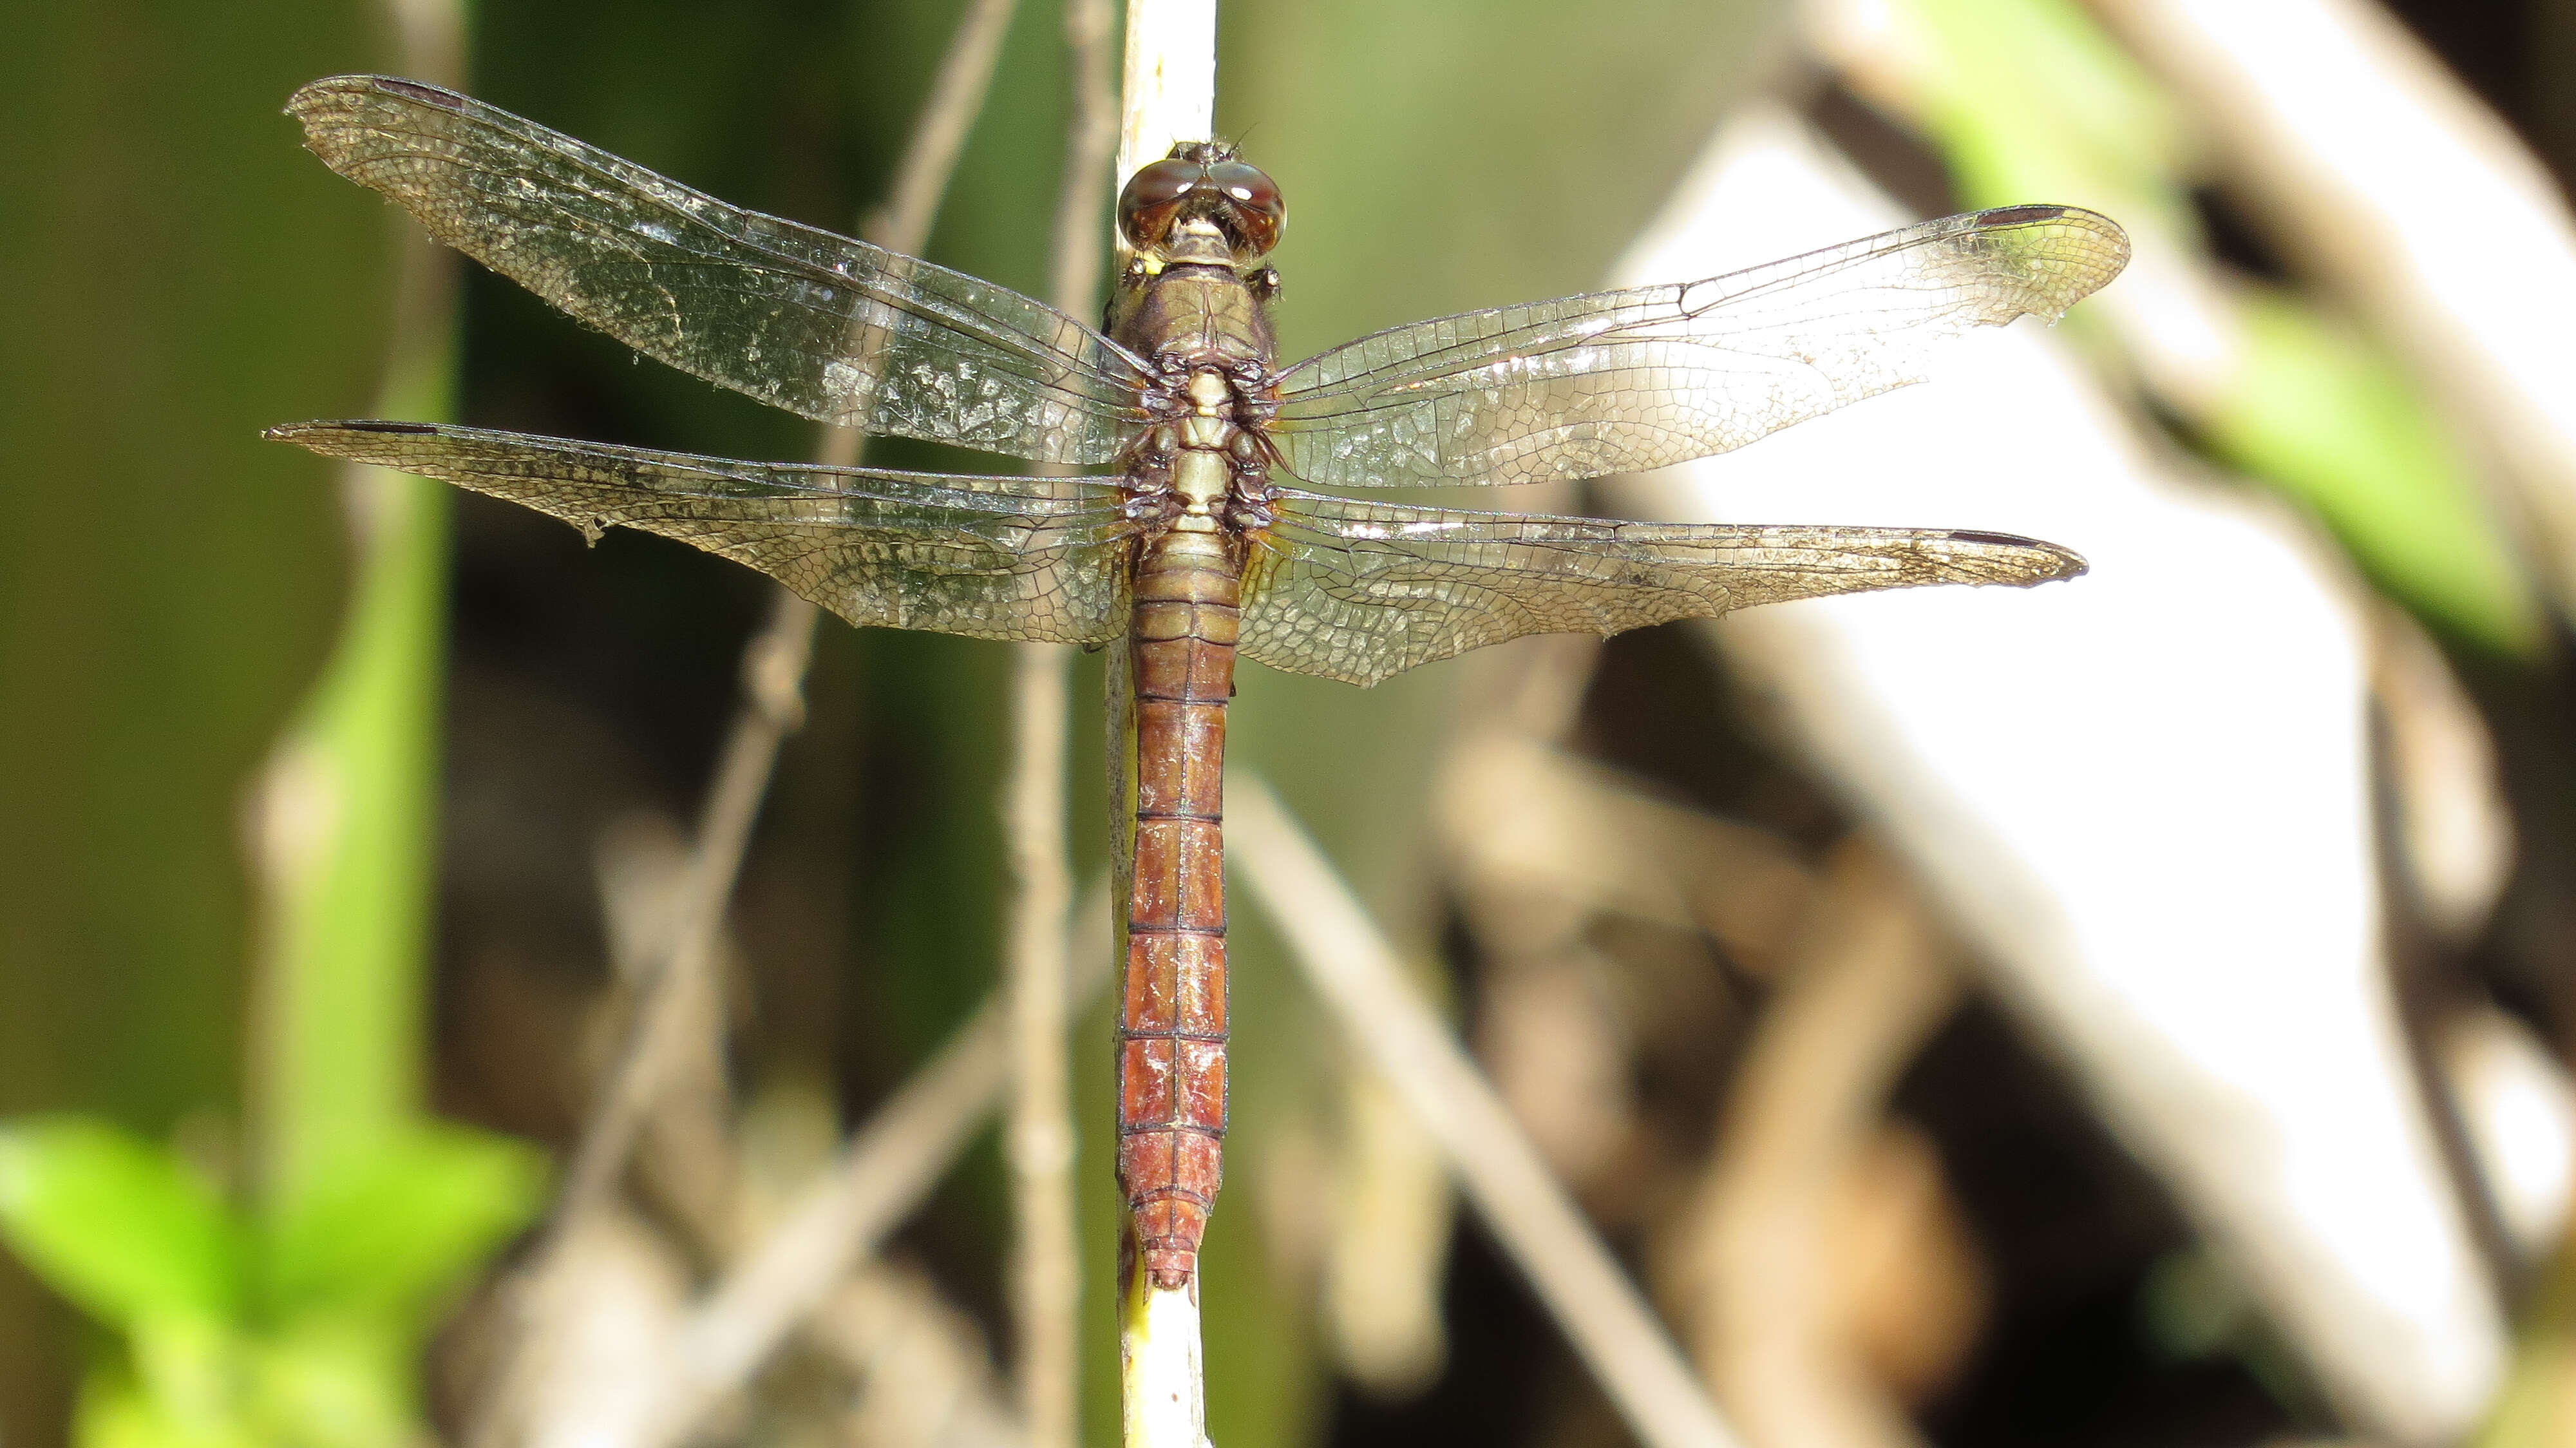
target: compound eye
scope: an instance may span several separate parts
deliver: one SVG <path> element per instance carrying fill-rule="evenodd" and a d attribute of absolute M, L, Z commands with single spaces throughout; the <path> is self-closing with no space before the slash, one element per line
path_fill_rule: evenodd
<path fill-rule="evenodd" d="M 1205 168 L 1195 162 L 1170 157 L 1143 167 L 1126 182 L 1118 202 L 1118 225 L 1132 248 L 1145 251 L 1162 243 L 1178 215 L 1181 201 L 1200 184 Z"/>
<path fill-rule="evenodd" d="M 1285 202 L 1276 184 L 1260 169 L 1242 161 L 1228 160 L 1206 167 L 1204 184 L 1221 193 L 1230 203 L 1243 228 L 1245 242 L 1255 254 L 1265 254 L 1275 248 L 1284 226 Z"/>

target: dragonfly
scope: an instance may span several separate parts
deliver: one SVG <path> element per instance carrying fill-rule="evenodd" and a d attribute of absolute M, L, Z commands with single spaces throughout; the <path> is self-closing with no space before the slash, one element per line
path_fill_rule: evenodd
<path fill-rule="evenodd" d="M 432 235 L 644 355 L 815 421 L 1095 473 L 1066 477 L 983 476 L 747 461 L 404 420 L 313 421 L 270 428 L 268 437 L 509 499 L 570 522 L 592 538 L 613 525 L 659 534 L 752 566 L 853 624 L 1124 649 L 1133 724 L 1119 750 L 1133 788 L 1118 1045 L 1118 1178 L 1130 1212 L 1129 1259 L 1163 1289 L 1188 1287 L 1220 1182 L 1227 1111 L 1227 968 L 1221 785 L 1227 714 L 1238 659 L 1361 685 L 1524 634 L 1624 630 L 1766 603 L 1934 584 L 2035 585 L 2086 571 L 2071 549 L 2010 534 L 1957 530 L 1661 523 L 1449 509 L 1340 496 L 1397 487 L 1513 484 L 1638 472 L 1711 455 L 1924 377 L 1933 350 L 1971 328 L 2061 315 L 2127 264 L 2126 234 L 2108 218 L 2072 206 L 2024 205 L 1957 215 L 1717 277 L 1502 307 L 1397 326 L 1279 366 L 1271 318 L 1286 205 L 1275 182 L 1222 143 L 1184 142 L 1125 181 L 1114 215 L 1131 253 L 1098 328 L 1009 289 L 865 242 L 734 206 L 499 108 L 411 79 L 345 75 L 304 86 L 288 105 L 323 162 L 407 209 Z"/>

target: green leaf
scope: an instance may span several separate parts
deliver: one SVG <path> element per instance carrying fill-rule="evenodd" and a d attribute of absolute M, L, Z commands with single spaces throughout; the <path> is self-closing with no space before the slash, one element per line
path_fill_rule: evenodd
<path fill-rule="evenodd" d="M 215 1191 L 168 1151 L 104 1122 L 74 1117 L 22 1118 L 0 1128 L 0 1237 L 49 1286 L 97 1318 L 122 1326 L 169 1315 L 229 1321 L 239 1310 L 242 1255 L 239 1234 Z"/>
<path fill-rule="evenodd" d="M 446 1124 L 426 1124 L 383 1141 L 375 1150 L 345 1154 L 312 1179 L 270 1225 L 264 1264 L 266 1300 L 282 1316 L 319 1312 L 390 1316 L 410 1327 L 425 1327 L 428 1312 L 491 1252 L 531 1220 L 542 1199 L 545 1171 L 540 1153 L 509 1138 Z"/>
<path fill-rule="evenodd" d="M 418 1109 L 434 853 L 438 710 L 445 622 L 443 589 L 449 504 L 445 486 L 423 479 L 376 472 L 366 478 L 372 520 L 339 644 L 272 767 L 270 816 L 278 820 L 271 873 L 272 949 L 262 968 L 276 984 L 263 997 L 265 1050 L 257 1115 L 269 1153 L 262 1175 L 269 1197 L 292 1199 L 345 1153 L 372 1151 L 382 1136 L 400 1132 Z"/>
<path fill-rule="evenodd" d="M 344 1153 L 374 1151 L 382 1139 L 405 1130 L 420 1108 L 426 972 L 433 893 L 450 488 L 427 479 L 364 468 L 352 476 L 362 507 L 353 589 L 333 653 L 278 748 L 268 781 L 270 948 L 263 962 L 260 1092 L 253 1109 L 267 1157 L 259 1169 L 264 1197 L 289 1204 Z M 434 418 L 448 415 L 453 338 L 444 324 L 399 346 L 377 415 Z"/>
<path fill-rule="evenodd" d="M 260 1429 L 258 1441 L 272 1448 L 417 1448 L 428 1438 L 417 1422 L 413 1368 L 418 1352 L 411 1333 L 389 1324 L 342 1319 L 307 1320 L 257 1344 L 252 1414 Z"/>
<path fill-rule="evenodd" d="M 2211 445 L 2230 460 L 2313 511 L 2381 588 L 2432 623 L 2498 653 L 2527 653 L 2539 638 L 2542 610 L 2475 480 L 2432 409 L 2394 361 L 2369 341 L 2331 326 L 2294 299 L 2256 292 L 2239 308 L 2244 348 L 2234 384 L 2202 420 Z"/>
<path fill-rule="evenodd" d="M 1963 143 L 1952 127 L 1973 128 L 2004 149 L 2044 147 L 2081 160 L 2080 168 L 2104 184 L 2129 185 L 2178 173 L 2186 148 L 2176 106 L 2153 79 L 2081 8 L 2064 0 L 1915 0 L 1907 11 L 1935 41 L 1937 127 L 1951 146 Z M 2082 197 L 2052 195 L 2051 200 L 2082 201 Z"/>
<path fill-rule="evenodd" d="M 110 1386 L 130 1380 L 142 1410 L 129 1420 L 122 1431 L 147 1435 L 145 1441 L 202 1448 L 229 1448 L 263 1441 L 252 1429 L 248 1411 L 254 1380 L 251 1344 L 231 1325 L 196 1319 L 158 1318 L 137 1323 L 127 1336 L 128 1362 L 103 1369 L 96 1376 Z"/>
<path fill-rule="evenodd" d="M 415 1448 L 426 1440 L 415 1410 L 412 1366 L 417 1353 L 405 1334 L 349 1319 L 307 1321 L 279 1333 L 249 1333 L 218 1323 L 163 1318 L 132 1333 L 125 1353 L 100 1360 L 84 1382 L 73 1435 L 80 1448 Z"/>

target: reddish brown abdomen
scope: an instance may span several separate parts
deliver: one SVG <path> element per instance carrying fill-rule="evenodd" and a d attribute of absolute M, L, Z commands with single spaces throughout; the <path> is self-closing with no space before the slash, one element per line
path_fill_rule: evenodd
<path fill-rule="evenodd" d="M 1222 772 L 1227 700 L 1231 694 L 1239 614 L 1240 572 L 1215 534 L 1174 531 L 1150 543 L 1136 580 L 1131 646 L 1136 697 L 1136 837 L 1119 1039 L 1119 1178 L 1138 1230 L 1139 1265 L 1159 1288 L 1180 1288 L 1194 1277 L 1197 1252 L 1221 1177 L 1221 1141 L 1227 1120 L 1227 963 L 1222 841 Z"/>

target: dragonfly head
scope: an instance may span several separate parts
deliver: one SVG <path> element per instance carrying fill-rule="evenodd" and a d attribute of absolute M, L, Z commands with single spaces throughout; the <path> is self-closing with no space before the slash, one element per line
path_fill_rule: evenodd
<path fill-rule="evenodd" d="M 1133 249 L 1175 264 L 1220 264 L 1242 268 L 1252 266 L 1275 247 L 1284 226 L 1284 201 L 1275 183 L 1262 171 L 1238 159 L 1231 148 L 1214 142 L 1182 142 L 1166 158 L 1141 168 L 1127 183 L 1120 196 L 1117 215 L 1122 234 Z"/>

